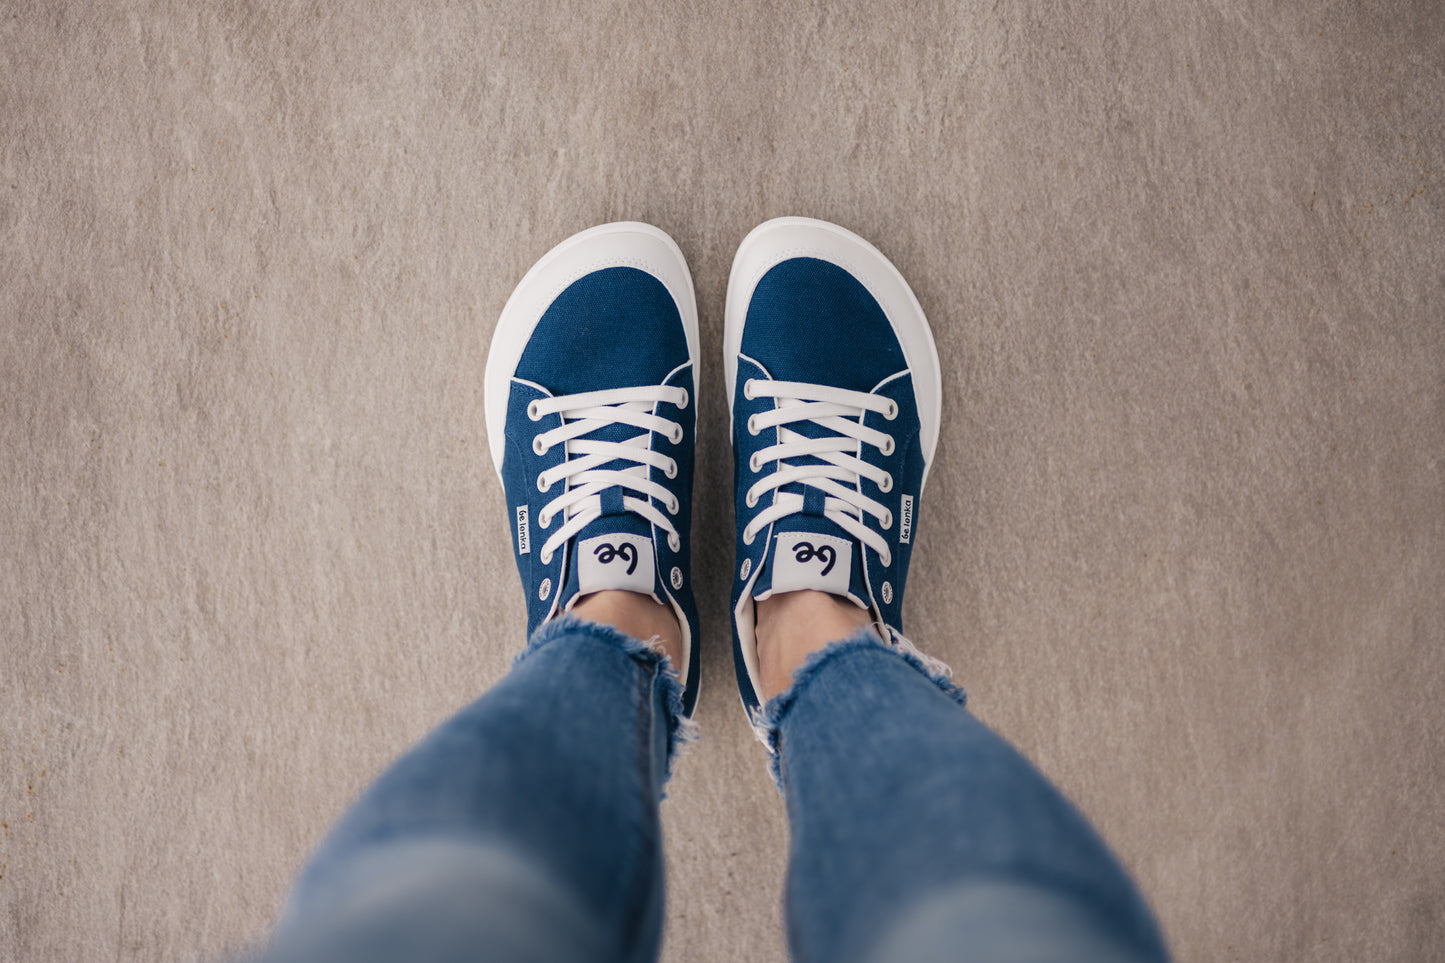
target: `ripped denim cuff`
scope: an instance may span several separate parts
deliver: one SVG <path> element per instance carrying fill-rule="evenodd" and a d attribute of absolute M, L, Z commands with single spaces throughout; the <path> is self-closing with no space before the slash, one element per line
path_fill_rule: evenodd
<path fill-rule="evenodd" d="M 683 715 L 682 698 L 684 687 L 669 659 L 662 651 L 610 625 L 588 621 L 570 614 L 565 614 L 542 625 L 533 633 L 524 649 L 513 659 L 513 665 L 519 664 L 535 652 L 561 638 L 585 634 L 594 640 L 618 647 L 649 671 L 654 671 L 662 688 L 668 737 L 666 769 L 663 780 L 665 784 L 670 778 L 674 761 L 699 736 L 696 721 Z"/>
<path fill-rule="evenodd" d="M 794 673 L 792 684 L 754 713 L 751 720 L 756 735 L 769 751 L 771 775 L 781 791 L 781 724 L 799 696 L 828 664 L 838 658 L 861 649 L 875 648 L 900 658 L 932 682 L 947 696 L 960 706 L 966 705 L 966 693 L 952 681 L 952 671 L 946 664 L 919 651 L 910 640 L 897 633 L 890 632 L 894 639 L 893 644 L 884 643 L 870 626 L 860 630 L 852 636 L 832 643 L 810 654 Z"/>

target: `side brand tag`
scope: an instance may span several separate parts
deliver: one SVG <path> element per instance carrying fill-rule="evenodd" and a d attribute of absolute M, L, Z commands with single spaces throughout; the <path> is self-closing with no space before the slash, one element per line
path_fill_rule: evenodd
<path fill-rule="evenodd" d="M 526 505 L 516 507 L 517 542 L 519 555 L 527 555 L 530 551 L 529 522 L 529 511 Z"/>
<path fill-rule="evenodd" d="M 900 532 L 899 541 L 903 544 L 909 543 L 913 521 L 913 512 L 914 498 L 910 495 L 903 495 L 901 499 L 900 518 Z"/>

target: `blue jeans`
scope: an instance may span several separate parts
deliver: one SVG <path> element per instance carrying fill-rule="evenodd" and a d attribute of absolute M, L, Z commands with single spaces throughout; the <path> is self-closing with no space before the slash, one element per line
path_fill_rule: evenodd
<path fill-rule="evenodd" d="M 541 627 L 508 676 L 394 763 L 343 817 L 302 871 L 266 961 L 651 961 L 657 959 L 663 924 L 663 872 L 659 804 L 678 736 L 679 686 L 651 649 L 613 629 L 568 618 Z M 913 659 L 865 635 L 837 643 L 810 658 L 790 689 L 767 707 L 792 834 L 786 898 L 789 942 L 799 961 L 1086 960 L 1164 960 L 1167 952 L 1149 910 L 1120 866 L 1078 812 L 1015 751 L 962 708 L 962 694 Z"/>

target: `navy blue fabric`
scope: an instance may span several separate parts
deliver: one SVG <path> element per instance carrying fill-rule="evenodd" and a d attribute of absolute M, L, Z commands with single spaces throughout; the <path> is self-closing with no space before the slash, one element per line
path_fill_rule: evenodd
<path fill-rule="evenodd" d="M 816 258 L 797 258 L 781 262 L 766 273 L 755 288 L 748 307 L 740 351 L 762 362 L 776 380 L 827 384 L 851 390 L 870 391 L 884 379 L 906 368 L 905 357 L 881 307 L 864 286 L 842 267 Z"/>
<path fill-rule="evenodd" d="M 737 536 L 732 605 L 735 610 L 749 579 L 741 576 L 743 561 L 749 560 L 749 575 L 759 572 L 751 594 L 761 595 L 771 587 L 771 561 L 779 532 L 807 532 L 854 540 L 850 592 L 878 610 L 885 624 L 902 633 L 902 602 L 912 548 L 918 534 L 919 498 L 925 467 L 920 438 L 921 426 L 911 377 L 907 374 L 903 350 L 885 313 L 865 288 L 844 269 L 816 258 L 799 258 L 782 262 L 765 274 L 748 306 L 732 402 Z M 797 513 L 758 533 L 750 547 L 741 540 L 746 522 L 772 504 L 771 493 L 760 498 L 755 508 L 746 504 L 747 490 L 776 467 L 771 461 L 752 472 L 749 460 L 753 453 L 778 442 L 778 430 L 767 428 L 754 437 L 747 429 L 749 415 L 774 410 L 775 400 L 769 397 L 745 398 L 745 383 L 751 378 L 819 384 L 876 394 L 896 401 L 899 411 L 894 421 L 869 411 L 863 423 L 893 436 L 896 445 L 891 456 L 865 444 L 862 457 L 892 474 L 893 488 L 886 494 L 870 480 L 861 479 L 861 491 L 891 511 L 893 524 L 886 532 L 871 515 L 863 521 L 891 544 L 890 564 L 819 513 Z M 759 700 L 751 688 L 734 625 L 734 659 L 744 703 L 753 708 Z M 899 543 L 903 496 L 913 497 L 913 521 L 908 543 Z M 786 426 L 800 434 L 816 437 L 830 433 L 805 422 Z M 795 483 L 778 490 L 809 497 L 810 487 Z M 792 459 L 791 464 L 817 463 L 817 458 Z"/>
<path fill-rule="evenodd" d="M 519 361 L 515 376 L 543 386 L 554 396 L 628 386 L 661 384 L 666 375 L 689 358 L 686 337 L 677 306 L 660 280 L 636 268 L 613 267 L 588 274 L 568 286 L 545 311 Z"/>
<path fill-rule="evenodd" d="M 664 285 L 653 276 L 634 268 L 609 268 L 586 275 L 566 288 L 542 314 L 518 363 L 508 403 L 502 473 L 513 552 L 526 596 L 529 634 L 576 593 L 578 582 L 571 546 L 556 552 L 548 565 L 539 556 L 547 537 L 566 521 L 559 513 L 545 530 L 539 522 L 542 509 L 564 491 L 560 481 L 543 493 L 536 488 L 540 473 L 565 461 L 564 445 L 555 445 L 539 457 L 532 446 L 537 435 L 563 425 L 561 415 L 551 415 L 534 422 L 527 414 L 528 403 L 536 399 L 615 388 L 665 384 L 687 389 L 687 407 L 659 404 L 654 413 L 682 425 L 683 434 L 677 445 L 661 434 L 652 434 L 652 447 L 678 462 L 677 475 L 670 480 L 661 469 L 649 468 L 649 478 L 677 495 L 681 509 L 674 516 L 655 498 L 652 503 L 671 520 L 680 537 L 679 551 L 673 552 L 666 533 L 634 513 L 620 513 L 622 490 L 614 488 L 603 495 L 604 515 L 575 535 L 571 545 L 596 535 L 623 532 L 651 538 L 655 551 L 654 594 L 661 602 L 672 596 L 682 609 L 694 643 L 683 706 L 690 716 L 696 700 L 698 672 L 698 622 L 690 568 L 691 495 L 693 482 L 696 409 L 695 384 L 682 317 Z M 591 440 L 621 441 L 641 433 L 639 428 L 614 424 L 584 438 Z M 529 546 L 526 555 L 520 549 L 518 508 L 528 511 Z M 673 567 L 681 571 L 681 588 L 672 586 Z M 607 468 L 632 467 L 636 464 L 613 460 Z"/>
<path fill-rule="evenodd" d="M 548 532 L 540 527 L 539 514 L 543 506 L 555 496 L 555 491 L 540 493 L 535 486 L 541 471 L 560 465 L 564 459 L 564 449 L 556 445 L 540 456 L 533 451 L 532 440 L 536 435 L 560 426 L 562 422 L 561 415 L 549 415 L 533 423 L 527 413 L 528 403 L 548 396 L 527 384 L 513 381 L 507 413 L 502 478 L 509 509 L 507 521 L 514 553 L 526 598 L 529 634 L 535 631 L 552 609 L 556 593 L 563 583 L 567 553 L 559 550 L 545 566 L 541 560 L 541 549 Z M 518 507 L 527 509 L 529 536 L 527 552 L 523 555 L 519 535 Z M 544 581 L 549 582 L 546 597 L 541 598 L 540 587 Z"/>

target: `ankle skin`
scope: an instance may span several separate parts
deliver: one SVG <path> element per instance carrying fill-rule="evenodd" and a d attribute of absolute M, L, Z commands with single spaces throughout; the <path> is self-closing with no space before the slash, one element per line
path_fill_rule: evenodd
<path fill-rule="evenodd" d="M 833 642 L 846 638 L 871 625 L 872 619 L 867 611 L 844 598 L 817 591 L 806 590 L 777 594 L 756 603 L 756 635 L 762 687 L 761 696 L 767 701 L 791 686 L 794 673 L 811 653 Z"/>
<path fill-rule="evenodd" d="M 668 657 L 675 673 L 682 665 L 682 638 L 678 620 L 670 608 L 641 593 L 608 590 L 585 596 L 572 607 L 572 614 L 586 620 L 612 626 L 627 634 L 650 644 Z"/>

